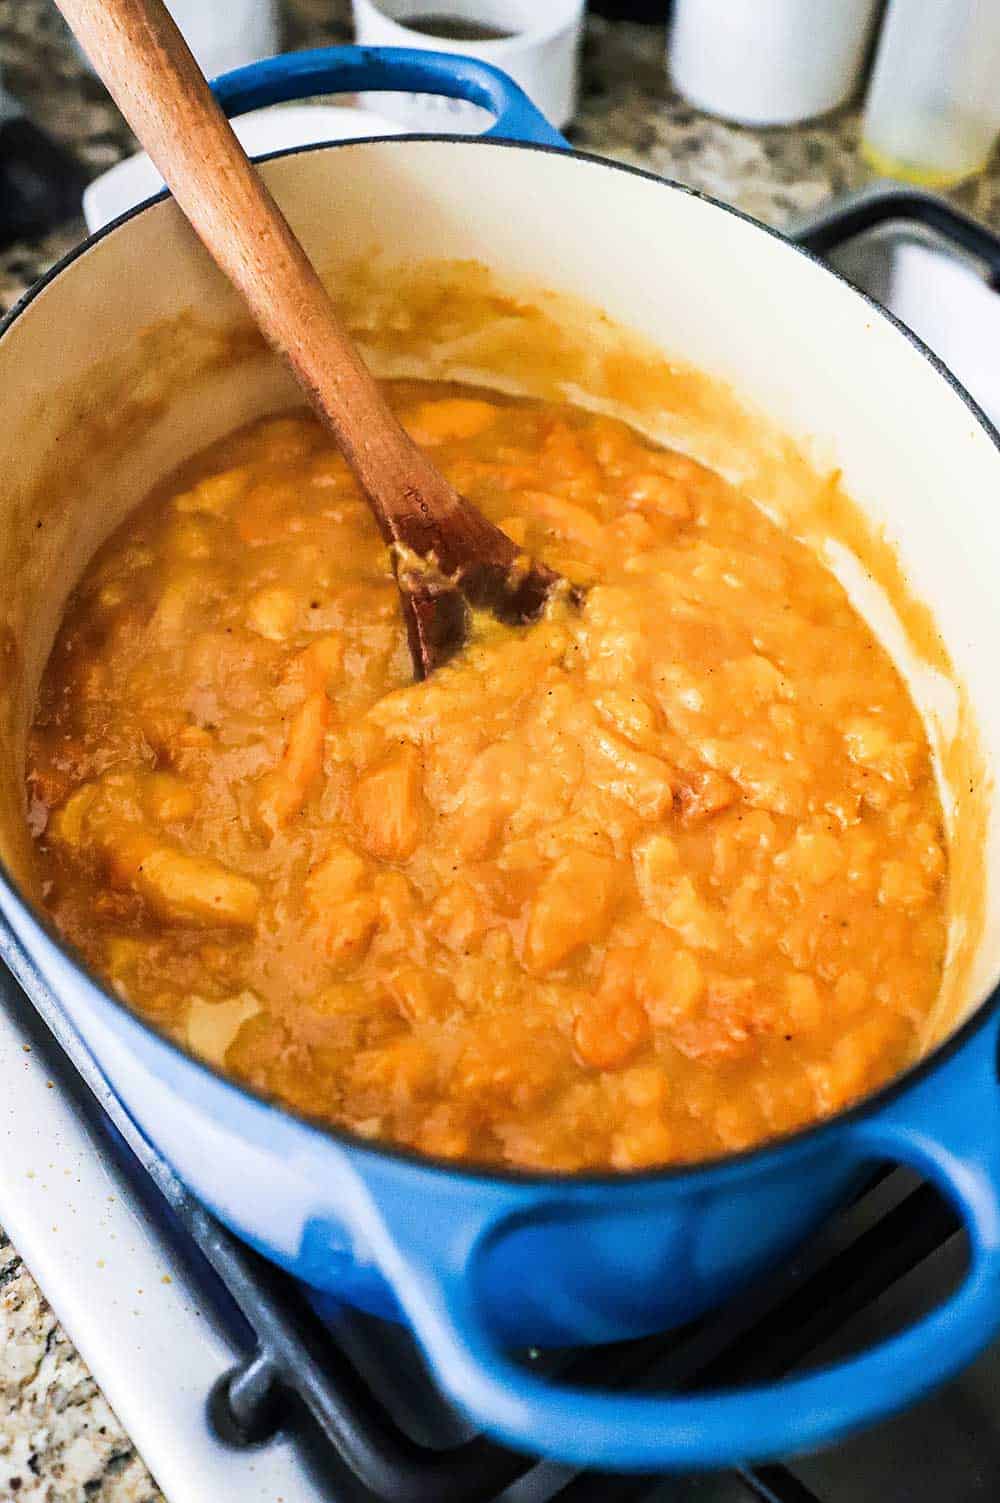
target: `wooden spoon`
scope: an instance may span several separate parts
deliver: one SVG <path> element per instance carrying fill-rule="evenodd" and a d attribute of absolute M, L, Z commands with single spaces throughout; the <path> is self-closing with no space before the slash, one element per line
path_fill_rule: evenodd
<path fill-rule="evenodd" d="M 468 602 L 488 608 L 506 620 L 524 621 L 537 617 L 560 578 L 546 567 L 525 557 L 511 540 L 458 493 L 411 440 L 386 403 L 297 239 L 243 150 L 162 0 L 55 0 L 72 30 L 209 252 L 246 301 L 253 318 L 273 348 L 284 357 L 315 410 L 330 428 L 392 549 L 416 677 L 423 678 L 453 654 L 467 637 Z"/>

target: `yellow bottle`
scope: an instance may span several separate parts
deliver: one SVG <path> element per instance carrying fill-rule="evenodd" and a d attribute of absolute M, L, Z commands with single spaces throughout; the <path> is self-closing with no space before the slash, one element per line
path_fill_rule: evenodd
<path fill-rule="evenodd" d="M 948 186 L 974 175 L 985 167 L 1000 129 L 1000 0 L 890 0 L 881 34 L 865 109 L 861 150 L 863 158 L 881 174 L 935 188 Z"/>

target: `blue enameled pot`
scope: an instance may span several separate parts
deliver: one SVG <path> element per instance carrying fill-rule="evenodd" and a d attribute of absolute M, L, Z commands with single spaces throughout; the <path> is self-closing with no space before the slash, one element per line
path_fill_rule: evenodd
<path fill-rule="evenodd" d="M 1000 1329 L 1000 1096 L 997 1079 L 1000 829 L 982 789 L 947 782 L 955 759 L 942 754 L 957 893 L 984 884 L 958 1026 L 914 1070 L 849 1111 L 779 1142 L 700 1167 L 594 1178 L 487 1172 L 428 1161 L 313 1125 L 237 1087 L 144 1025 L 82 969 L 31 905 L 22 793 L 24 724 L 63 602 L 86 557 L 156 474 L 237 423 L 292 399 L 280 372 L 256 349 L 227 365 L 225 330 L 240 312 L 171 202 L 161 197 L 125 216 L 72 253 L 6 320 L 0 338 L 4 420 L 0 434 L 0 570 L 5 583 L 0 630 L 0 808 L 4 958 L 31 996 L 49 996 L 70 1020 L 133 1118 L 205 1203 L 258 1250 L 318 1289 L 410 1323 L 442 1385 L 479 1426 L 513 1446 L 604 1469 L 702 1468 L 814 1447 L 915 1400 L 965 1365 Z M 663 352 L 709 372 L 783 430 L 826 446 L 853 497 L 897 546 L 908 577 L 933 613 L 976 728 L 983 779 L 1000 758 L 1000 680 L 995 667 L 996 578 L 1000 578 L 1000 455 L 995 434 L 967 397 L 914 339 L 817 262 L 761 225 L 677 185 L 572 151 L 505 77 L 481 64 L 437 54 L 337 49 L 275 59 L 221 78 L 214 87 L 229 113 L 316 94 L 390 88 L 468 99 L 494 110 L 498 124 L 481 139 L 440 136 L 343 143 L 276 155 L 262 170 L 319 266 L 388 253 L 414 264 L 433 255 L 452 267 L 483 261 L 500 277 L 586 300 Z M 518 1344 L 601 1344 L 686 1322 L 788 1252 L 879 1159 L 910 1165 L 933 1181 L 962 1213 L 972 1250 L 968 1277 L 940 1309 L 883 1345 L 826 1369 L 764 1387 L 686 1396 L 579 1391 L 529 1373 L 509 1355 Z M 939 717 L 943 748 L 959 720 L 956 691 L 913 673 L 914 694 Z"/>

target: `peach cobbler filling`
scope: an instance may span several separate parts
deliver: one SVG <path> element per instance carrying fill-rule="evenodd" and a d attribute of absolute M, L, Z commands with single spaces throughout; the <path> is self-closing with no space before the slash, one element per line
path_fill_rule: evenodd
<path fill-rule="evenodd" d="M 320 425 L 304 414 L 268 419 L 228 437 L 155 491 L 99 551 L 70 602 L 44 678 L 29 749 L 28 798 L 51 917 L 89 963 L 132 1008 L 225 1072 L 297 1110 L 364 1135 L 437 1155 L 540 1169 L 629 1168 L 718 1156 L 837 1110 L 910 1062 L 940 984 L 946 934 L 944 833 L 924 729 L 897 670 L 822 563 L 714 473 L 607 418 L 566 407 L 414 382 L 386 386 L 396 411 L 453 483 L 516 541 L 585 589 L 581 609 L 557 602 L 539 624 L 518 630 L 477 618 L 469 647 L 425 684 L 414 684 L 389 557 L 345 464 Z"/>

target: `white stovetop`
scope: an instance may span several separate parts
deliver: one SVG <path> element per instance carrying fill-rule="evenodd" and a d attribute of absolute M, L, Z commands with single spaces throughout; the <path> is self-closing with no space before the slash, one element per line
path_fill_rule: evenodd
<path fill-rule="evenodd" d="M 0 1220 L 170 1503 L 218 1503 L 229 1497 L 244 1503 L 318 1503 L 325 1497 L 303 1472 L 290 1443 L 279 1441 L 256 1452 L 233 1451 L 216 1442 L 204 1422 L 205 1398 L 218 1376 L 233 1365 L 236 1355 L 197 1290 L 189 1285 L 167 1241 L 151 1226 L 127 1182 L 58 1077 L 60 1061 L 12 981 L 2 975 L 0 984 Z M 0 1457 L 0 1496 L 4 1495 L 3 1461 Z"/>

